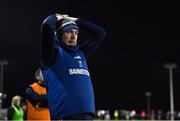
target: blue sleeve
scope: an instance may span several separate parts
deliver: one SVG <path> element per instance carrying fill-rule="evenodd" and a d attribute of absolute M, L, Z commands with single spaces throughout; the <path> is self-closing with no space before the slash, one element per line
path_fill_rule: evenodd
<path fill-rule="evenodd" d="M 55 37 L 55 32 L 57 19 L 55 15 L 51 15 L 47 17 L 42 24 L 41 31 L 41 64 L 46 65 L 44 66 L 49 66 L 53 64 L 56 58 L 56 51 L 55 46 L 53 41 Z"/>
<path fill-rule="evenodd" d="M 31 87 L 28 87 L 26 90 L 26 97 L 29 102 L 36 106 L 37 105 L 40 107 L 48 107 L 48 105 L 47 96 L 45 95 L 40 95 L 35 92 Z"/>
<path fill-rule="evenodd" d="M 82 46 L 80 46 L 86 57 L 89 57 L 87 58 L 91 57 L 91 56 L 100 44 L 104 39 L 106 35 L 106 31 L 100 27 L 94 24 L 89 22 L 82 19 L 78 19 L 76 23 L 77 23 L 79 28 L 84 30 L 90 35 L 87 39 L 87 40 L 83 42 L 84 43 L 80 45 Z"/>

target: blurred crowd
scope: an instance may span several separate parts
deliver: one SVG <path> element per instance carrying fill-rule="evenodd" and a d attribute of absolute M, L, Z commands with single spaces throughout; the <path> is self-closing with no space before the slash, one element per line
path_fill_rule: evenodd
<path fill-rule="evenodd" d="M 96 115 L 96 119 L 103 120 L 171 120 L 171 116 L 170 111 L 164 111 L 164 112 L 161 110 L 152 110 L 149 115 L 147 112 L 148 111 L 143 110 L 143 111 L 138 112 L 135 110 L 124 110 L 118 109 L 120 110 L 112 110 L 114 111 L 106 110 L 97 110 Z M 180 111 L 175 111 L 173 116 L 174 118 L 174 120 L 180 120 Z"/>

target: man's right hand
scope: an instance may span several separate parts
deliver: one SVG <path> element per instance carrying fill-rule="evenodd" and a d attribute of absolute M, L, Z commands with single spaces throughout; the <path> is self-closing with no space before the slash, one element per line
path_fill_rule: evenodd
<path fill-rule="evenodd" d="M 78 20 L 78 18 L 74 17 L 66 16 L 63 18 L 68 19 L 74 22 Z"/>
<path fill-rule="evenodd" d="M 68 17 L 68 15 L 66 14 L 56 14 L 58 13 L 55 14 L 57 18 L 57 22 L 58 21 L 64 18 Z"/>

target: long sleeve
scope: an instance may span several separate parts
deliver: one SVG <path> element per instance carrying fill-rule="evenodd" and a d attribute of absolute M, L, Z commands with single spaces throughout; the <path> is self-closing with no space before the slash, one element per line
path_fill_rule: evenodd
<path fill-rule="evenodd" d="M 26 97 L 28 100 L 29 101 L 34 105 L 38 105 L 40 107 L 48 107 L 48 105 L 47 96 L 45 95 L 40 95 L 35 92 L 31 87 L 28 87 L 26 90 Z"/>
<path fill-rule="evenodd" d="M 82 19 L 79 19 L 75 22 L 77 23 L 79 28 L 84 30 L 90 35 L 88 39 L 86 41 L 82 42 L 84 43 L 80 46 L 81 48 L 84 52 L 86 56 L 86 57 L 90 58 L 88 57 L 92 57 L 91 56 L 100 44 L 104 39 L 106 34 L 106 31 L 98 26 L 89 22 L 86 21 Z"/>
<path fill-rule="evenodd" d="M 55 61 L 56 57 L 56 51 L 54 43 L 55 35 L 55 31 L 57 19 L 55 15 L 51 15 L 47 17 L 42 24 L 41 37 L 41 57 L 43 65 L 48 66 L 50 66 Z"/>

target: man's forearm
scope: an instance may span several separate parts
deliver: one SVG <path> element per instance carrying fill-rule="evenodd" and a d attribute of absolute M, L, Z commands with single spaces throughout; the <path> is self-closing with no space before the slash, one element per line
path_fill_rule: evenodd
<path fill-rule="evenodd" d="M 57 19 L 55 15 L 50 15 L 52 16 L 47 17 L 44 21 L 42 25 L 41 38 L 42 36 L 41 41 L 41 58 L 44 65 L 48 65 L 47 66 L 51 64 L 52 63 L 50 63 L 54 53 L 55 49 L 53 41 L 55 35 L 54 35 L 56 23 Z"/>

